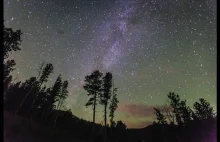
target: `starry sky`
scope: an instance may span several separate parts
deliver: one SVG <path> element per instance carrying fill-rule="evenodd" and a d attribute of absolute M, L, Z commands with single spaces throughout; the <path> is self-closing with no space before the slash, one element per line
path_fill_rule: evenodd
<path fill-rule="evenodd" d="M 53 83 L 59 74 L 62 74 L 62 78 L 69 81 L 69 90 L 70 94 L 66 102 L 65 107 L 72 110 L 73 114 L 86 120 L 92 121 L 92 109 L 84 107 L 89 98 L 83 88 L 84 81 L 84 77 L 96 69 L 105 72 L 109 71 L 113 73 L 115 85 L 118 89 L 118 99 L 120 103 L 115 115 L 115 120 L 121 120 L 126 123 L 129 128 L 141 128 L 151 124 L 155 117 L 153 111 L 153 107 L 158 106 L 162 106 L 168 103 L 167 94 L 170 92 L 178 93 L 182 99 L 186 99 L 189 106 L 202 97 L 209 101 L 216 110 L 216 54 L 217 50 L 216 43 L 217 39 L 216 32 L 216 0 L 4 0 L 4 23 L 6 27 L 10 27 L 15 30 L 19 29 L 23 32 L 21 50 L 9 56 L 17 62 L 16 69 L 13 73 L 14 79 L 23 81 L 32 76 L 37 76 L 38 67 L 42 62 L 54 64 L 54 72 L 50 77 L 49 84 Z M 103 123 L 103 107 L 99 106 L 96 115 L 96 122 Z"/>

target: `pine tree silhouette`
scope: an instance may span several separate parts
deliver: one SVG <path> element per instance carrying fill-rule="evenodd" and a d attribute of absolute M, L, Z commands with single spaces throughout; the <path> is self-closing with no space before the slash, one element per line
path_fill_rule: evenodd
<path fill-rule="evenodd" d="M 62 85 L 62 87 L 60 95 L 58 97 L 57 102 L 58 100 L 57 110 L 61 109 L 62 106 L 64 101 L 67 97 L 69 92 L 68 93 L 67 87 L 68 89 L 68 81 L 64 81 Z M 59 115 L 59 112 L 61 111 L 58 111 L 54 121 L 54 127 L 55 129 L 57 119 Z"/>
<path fill-rule="evenodd" d="M 41 75 L 39 81 L 37 79 L 39 78 L 33 77 L 35 78 L 35 82 L 34 80 L 31 86 L 31 89 L 29 91 L 25 96 L 22 101 L 17 110 L 15 113 L 16 114 L 18 113 L 20 109 L 23 105 L 25 101 L 30 94 L 33 94 L 34 98 L 33 96 L 32 102 L 30 108 L 32 109 L 36 99 L 38 91 L 40 90 L 42 84 L 46 82 L 48 81 L 46 80 L 50 77 L 49 76 L 53 71 L 53 65 L 51 64 L 47 64 L 43 70 Z"/>
<path fill-rule="evenodd" d="M 107 119 L 107 108 L 109 100 L 111 96 L 112 80 L 112 74 L 109 72 L 108 71 L 102 79 L 102 93 L 100 95 L 100 102 L 102 106 L 103 104 L 104 108 L 104 124 L 105 128 L 104 135 L 104 142 L 106 141 L 106 131 L 107 127 L 106 129 Z"/>
<path fill-rule="evenodd" d="M 12 80 L 12 76 L 9 74 L 16 68 L 14 68 L 16 64 L 14 60 L 10 60 L 8 59 L 9 55 L 9 53 L 12 53 L 12 51 L 17 51 L 22 49 L 20 49 L 21 41 L 21 36 L 22 34 L 20 30 L 13 31 L 11 28 L 6 28 L 3 23 L 3 60 L 3 80 L 4 90 L 4 94 L 3 98 L 5 99 L 6 98 L 5 93 L 10 85 Z"/>
<path fill-rule="evenodd" d="M 101 93 L 101 89 L 102 81 L 101 79 L 103 74 L 97 70 L 92 73 L 92 74 L 85 77 L 85 83 L 84 87 L 83 85 L 84 89 L 89 93 L 86 95 L 91 96 L 87 103 L 86 102 L 86 107 L 91 106 L 93 107 L 93 126 L 92 137 L 92 141 L 94 141 L 95 125 L 95 117 L 96 107 L 98 99 L 98 95 Z"/>
<path fill-rule="evenodd" d="M 118 106 L 117 104 L 120 102 L 118 101 L 116 91 L 117 93 L 117 88 L 114 88 L 114 84 L 113 86 L 113 91 L 111 101 L 111 103 L 109 107 L 110 111 L 109 118 L 110 116 L 110 126 L 111 128 L 114 127 L 115 124 L 114 119 L 114 113 Z"/>
<path fill-rule="evenodd" d="M 59 75 L 56 80 L 54 84 L 49 93 L 47 107 L 46 116 L 45 121 L 50 113 L 51 115 L 52 110 L 55 109 L 55 104 L 58 100 L 57 98 L 59 97 L 61 93 L 62 85 L 61 75 Z M 53 124 L 53 121 L 52 122 Z"/>
<path fill-rule="evenodd" d="M 201 98 L 200 97 L 199 102 L 195 102 L 193 105 L 195 112 L 196 117 L 200 120 L 209 119 L 214 118 L 214 112 L 213 107 L 210 106 L 210 103 L 205 100 L 206 99 Z"/>
<path fill-rule="evenodd" d="M 157 118 L 158 122 L 156 123 L 161 124 L 167 124 L 166 118 L 159 109 L 155 108 L 153 108 Z"/>

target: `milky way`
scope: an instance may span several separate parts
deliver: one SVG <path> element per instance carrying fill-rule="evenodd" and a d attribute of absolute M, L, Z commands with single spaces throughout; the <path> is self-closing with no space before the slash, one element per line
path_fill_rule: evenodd
<path fill-rule="evenodd" d="M 116 120 L 123 120 L 130 127 L 144 127 L 152 123 L 154 117 L 151 109 L 156 105 L 162 105 L 167 104 L 167 95 L 170 91 L 178 93 L 182 98 L 187 100 L 188 105 L 192 106 L 193 103 L 202 97 L 209 101 L 215 109 L 216 105 L 216 1 L 214 0 L 120 0 L 46 0 L 4 0 L 4 15 L 5 25 L 14 29 L 19 29 L 23 32 L 22 39 L 22 50 L 14 53 L 9 57 L 16 60 L 16 69 L 13 73 L 14 79 L 23 81 L 32 76 L 36 76 L 38 67 L 42 62 L 53 63 L 55 70 L 49 81 L 48 85 L 51 85 L 59 74 L 62 74 L 63 81 L 68 79 L 70 85 L 69 88 L 70 95 L 66 102 L 66 108 L 72 110 L 73 114 L 87 120 L 92 120 L 91 109 L 85 107 L 88 97 L 83 89 L 84 77 L 92 72 L 93 70 L 98 69 L 103 72 L 109 71 L 113 73 L 115 84 L 118 89 L 119 108 L 116 113 Z M 100 105 L 97 114 L 97 122 L 103 122 L 103 109 Z"/>

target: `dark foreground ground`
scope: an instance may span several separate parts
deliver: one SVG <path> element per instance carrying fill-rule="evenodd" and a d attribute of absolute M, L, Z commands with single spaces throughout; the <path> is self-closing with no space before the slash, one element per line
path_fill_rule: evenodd
<path fill-rule="evenodd" d="M 75 131 L 69 131 L 62 129 L 53 129 L 47 126 L 43 126 L 43 125 L 37 122 L 28 120 L 28 119 L 9 113 L 5 111 L 4 114 L 4 142 L 87 142 L 88 137 L 84 134 L 78 129 Z M 185 130 L 183 133 L 182 130 L 178 130 L 177 128 L 171 128 L 166 126 L 164 127 L 153 125 L 147 127 L 142 129 L 128 129 L 115 133 L 112 138 L 108 138 L 107 142 L 187 142 L 217 142 L 216 133 L 216 123 L 206 123 L 210 127 L 206 127 L 205 131 L 200 132 L 196 129 L 189 129 L 192 131 Z M 103 139 L 99 137 L 95 142 L 103 142 Z"/>
<path fill-rule="evenodd" d="M 77 140 L 70 134 L 66 131 L 60 131 L 54 130 L 50 128 L 46 127 L 43 126 L 38 123 L 32 121 L 31 123 L 29 120 L 28 120 L 19 116 L 15 116 L 14 114 L 9 114 L 11 113 L 4 112 L 4 142 L 82 142 L 84 141 Z"/>

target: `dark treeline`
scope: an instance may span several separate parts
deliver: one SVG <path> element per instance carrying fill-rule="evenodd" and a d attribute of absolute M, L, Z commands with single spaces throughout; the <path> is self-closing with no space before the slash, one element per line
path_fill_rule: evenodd
<path fill-rule="evenodd" d="M 195 141 L 200 142 L 204 141 L 208 142 L 212 142 L 216 141 L 216 130 L 217 114 L 215 114 L 213 108 L 209 105 L 211 104 L 202 98 L 199 99 L 199 101 L 194 103 L 193 105 L 193 109 L 186 105 L 186 100 L 180 100 L 180 99 L 179 95 L 171 92 L 167 95 L 169 99 L 169 104 L 168 106 L 164 106 L 164 108 L 154 108 L 157 119 L 157 122 L 154 122 L 152 126 L 154 127 L 154 131 L 162 137 L 157 137 L 157 142 L 158 141 L 167 141 L 172 142 L 181 141 L 188 141 L 192 142 Z M 156 137 L 151 137 L 155 139 Z"/>
<path fill-rule="evenodd" d="M 42 63 L 39 69 L 38 73 L 35 77 L 31 77 L 23 82 L 19 81 L 19 82 L 12 81 L 12 77 L 10 74 L 15 68 L 16 64 L 14 60 L 10 60 L 8 59 L 10 52 L 20 50 L 21 40 L 21 34 L 22 34 L 20 30 L 14 31 L 10 28 L 4 27 L 4 63 L 3 61 L 4 69 L 4 110 L 12 113 L 15 115 L 19 115 L 29 119 L 34 120 L 54 129 L 63 129 L 75 132 L 76 137 L 80 135 L 79 139 L 84 139 L 84 138 L 88 141 L 98 141 L 95 139 L 100 139 L 101 141 L 106 140 L 107 135 L 111 134 L 117 129 L 121 130 L 126 128 L 126 126 L 122 121 L 114 122 L 114 111 L 116 110 L 118 102 L 116 92 L 118 88 L 112 88 L 113 78 L 111 72 L 107 72 L 104 77 L 103 74 L 97 70 L 92 73 L 92 74 L 85 77 L 85 82 L 84 89 L 87 91 L 90 98 L 86 104 L 86 106 L 92 106 L 93 112 L 93 122 L 88 122 L 84 120 L 80 119 L 72 114 L 71 110 L 67 110 L 63 109 L 65 100 L 68 96 L 68 81 L 64 80 L 63 82 L 61 74 L 60 74 L 52 86 L 47 85 L 48 80 L 54 69 L 52 64 L 48 63 L 49 64 Z M 99 124 L 95 124 L 95 110 L 98 104 L 99 104 L 104 106 L 103 119 L 105 123 L 104 127 Z M 110 113 L 109 115 L 111 119 L 109 123 L 112 125 L 107 125 L 107 109 Z M 83 135 L 88 136 L 83 138 Z"/>
<path fill-rule="evenodd" d="M 21 30 L 14 31 L 10 28 L 4 27 L 4 33 L 3 50 L 4 60 L 3 62 L 4 72 L 3 76 L 4 90 L 3 96 L 4 100 L 4 111 L 8 112 L 14 115 L 14 117 L 21 116 L 31 123 L 34 121 L 48 128 L 52 131 L 59 131 L 56 135 L 62 138 L 61 130 L 74 137 L 75 141 L 100 142 L 122 142 L 126 141 L 131 142 L 143 141 L 148 142 L 195 142 L 193 141 L 202 142 L 202 141 L 211 142 L 216 141 L 216 122 L 217 114 L 215 114 L 213 109 L 207 101 L 201 98 L 199 102 L 195 102 L 192 109 L 186 105 L 186 100 L 181 101 L 179 95 L 169 92 L 168 97 L 170 101 L 168 106 L 162 108 L 154 108 L 155 114 L 157 118 L 156 122 L 146 128 L 133 130 L 127 129 L 127 126 L 121 121 L 114 122 L 114 113 L 118 107 L 117 90 L 114 85 L 113 77 L 112 73 L 108 72 L 104 74 L 98 70 L 94 71 L 89 75 L 85 76 L 85 81 L 84 88 L 90 98 L 86 104 L 85 102 L 86 107 L 91 107 L 93 111 L 92 118 L 93 122 L 86 121 L 73 115 L 71 110 L 67 110 L 64 108 L 65 100 L 68 96 L 68 87 L 69 85 L 67 80 L 63 80 L 61 74 L 57 78 L 53 85 L 49 86 L 48 87 L 47 82 L 54 70 L 53 65 L 49 63 L 48 64 L 42 63 L 39 69 L 38 73 L 35 77 L 31 77 L 23 82 L 19 81 L 18 82 L 12 81 L 13 78 L 10 73 L 15 69 L 16 61 L 8 59 L 10 52 L 20 50 L 21 38 Z M 95 123 L 96 109 L 99 104 L 103 107 L 103 116 L 104 126 Z M 55 138 L 51 141 L 64 141 L 64 138 L 60 140 Z"/>

